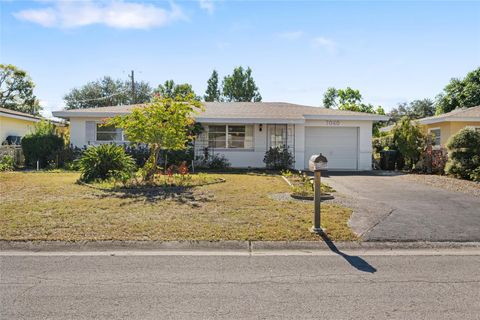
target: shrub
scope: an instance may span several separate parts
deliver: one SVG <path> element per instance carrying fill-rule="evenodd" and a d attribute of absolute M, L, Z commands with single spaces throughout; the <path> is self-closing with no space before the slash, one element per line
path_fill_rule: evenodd
<path fill-rule="evenodd" d="M 271 147 L 266 153 L 263 161 L 266 165 L 267 169 L 272 169 L 277 170 L 293 168 L 292 167 L 294 163 L 294 158 L 292 154 L 286 146 L 280 146 L 276 147 Z"/>
<path fill-rule="evenodd" d="M 4 155 L 0 160 L 0 171 L 13 171 L 14 169 L 14 160 L 13 156 L 9 155 Z"/>
<path fill-rule="evenodd" d="M 84 152 L 82 157 L 78 160 L 78 164 L 81 171 L 81 175 L 80 180 L 85 182 L 109 180 L 111 179 L 118 180 L 125 184 L 133 175 L 135 168 L 135 162 L 133 158 L 126 154 L 123 147 L 110 144 L 106 144 L 95 147 L 90 147 Z"/>
<path fill-rule="evenodd" d="M 78 160 L 83 154 L 87 147 L 81 148 L 72 145 L 68 145 L 58 152 L 58 154 L 57 159 L 59 168 L 60 167 L 62 167 L 67 170 L 78 170 L 78 168 L 76 160 Z"/>
<path fill-rule="evenodd" d="M 229 168 L 231 165 L 229 161 L 224 155 L 220 154 L 210 154 L 210 152 L 209 148 L 205 148 L 203 154 L 204 155 L 197 156 L 195 160 L 196 164 L 198 168 L 202 168 L 216 170 L 223 170 Z"/>
<path fill-rule="evenodd" d="M 383 150 L 395 150 L 397 149 L 395 144 L 393 140 L 393 136 L 394 135 L 390 134 L 389 135 L 385 135 L 380 137 L 373 138 L 372 141 L 372 145 L 375 153 L 378 153 Z"/>
<path fill-rule="evenodd" d="M 463 129 L 448 140 L 447 147 L 449 154 L 449 158 L 445 170 L 447 174 L 451 174 L 458 177 L 475 181 L 480 181 L 480 133 L 470 129 Z"/>
<path fill-rule="evenodd" d="M 423 150 L 426 143 L 426 135 L 423 129 L 420 125 L 404 116 L 396 125 L 393 130 L 393 140 L 398 150 L 401 154 L 405 160 L 406 165 L 410 169 L 420 160 L 421 150 Z"/>
<path fill-rule="evenodd" d="M 21 142 L 22 148 L 25 158 L 25 162 L 27 166 L 35 167 L 38 160 L 39 162 L 39 166 L 44 167 L 48 165 L 48 163 L 56 161 L 58 155 L 64 147 L 64 142 L 63 138 L 55 134 L 37 134 L 33 133 L 22 138 Z"/>
<path fill-rule="evenodd" d="M 124 145 L 125 152 L 133 158 L 135 162 L 137 167 L 143 167 L 146 163 L 150 155 L 150 151 L 148 147 L 146 145 L 138 144 L 133 144 L 129 145 Z"/>

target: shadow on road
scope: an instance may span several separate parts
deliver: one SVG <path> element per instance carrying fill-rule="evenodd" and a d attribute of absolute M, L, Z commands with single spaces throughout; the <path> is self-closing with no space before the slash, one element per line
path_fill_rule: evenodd
<path fill-rule="evenodd" d="M 345 259 L 350 265 L 354 267 L 358 270 L 363 272 L 374 273 L 378 270 L 375 268 L 366 261 L 360 257 L 358 256 L 351 256 L 346 254 L 339 250 L 326 234 L 323 232 L 321 232 L 320 235 L 331 251 L 337 254 Z"/>

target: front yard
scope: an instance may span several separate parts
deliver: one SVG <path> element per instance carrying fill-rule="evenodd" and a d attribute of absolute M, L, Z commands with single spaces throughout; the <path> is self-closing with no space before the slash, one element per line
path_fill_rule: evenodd
<path fill-rule="evenodd" d="M 91 240 L 318 240 L 318 236 L 309 233 L 313 207 L 313 202 L 275 200 L 271 195 L 291 192 L 290 188 L 280 176 L 257 174 L 208 174 L 212 181 L 222 177 L 226 182 L 163 192 L 156 188 L 106 190 L 76 183 L 80 173 L 70 172 L 9 172 L 0 174 L 0 240 L 64 240 L 68 241 Z M 330 204 L 322 204 L 322 226 L 326 228 L 331 240 L 356 240 L 347 223 L 352 210 Z"/>

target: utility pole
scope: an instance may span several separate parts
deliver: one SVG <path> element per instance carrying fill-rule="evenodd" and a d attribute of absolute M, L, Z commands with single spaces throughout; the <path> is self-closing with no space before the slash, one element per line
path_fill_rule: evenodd
<path fill-rule="evenodd" d="M 136 100 L 135 95 L 135 85 L 134 74 L 134 70 L 131 70 L 131 74 L 130 76 L 131 80 L 132 98 L 132 104 L 135 104 Z"/>

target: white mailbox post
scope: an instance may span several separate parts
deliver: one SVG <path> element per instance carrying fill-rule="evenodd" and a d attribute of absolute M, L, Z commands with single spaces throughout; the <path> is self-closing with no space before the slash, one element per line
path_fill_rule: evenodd
<path fill-rule="evenodd" d="M 323 231 L 321 227 L 321 170 L 327 169 L 327 165 L 328 161 L 325 156 L 321 155 L 314 155 L 310 157 L 309 162 L 309 170 L 314 172 L 314 210 L 313 225 L 310 232 L 317 233 L 322 233 Z"/>

